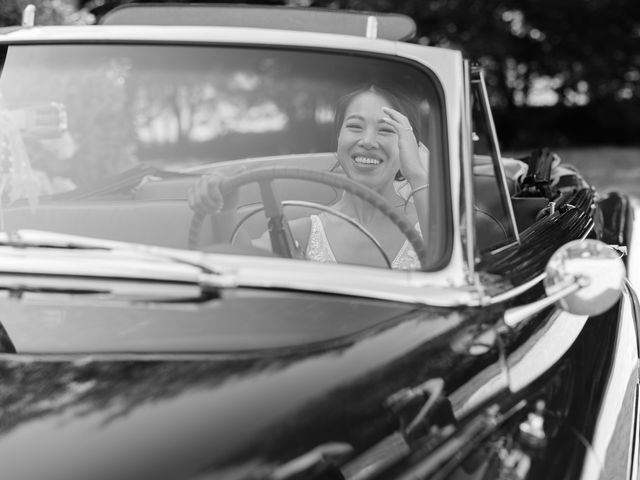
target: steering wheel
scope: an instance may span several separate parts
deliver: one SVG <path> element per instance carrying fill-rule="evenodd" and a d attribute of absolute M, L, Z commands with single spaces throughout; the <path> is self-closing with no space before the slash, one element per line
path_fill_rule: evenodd
<path fill-rule="evenodd" d="M 369 188 L 346 177 L 323 171 L 292 167 L 270 167 L 251 170 L 237 174 L 222 181 L 220 187 L 224 203 L 240 187 L 250 183 L 258 183 L 263 201 L 265 214 L 268 219 L 268 229 L 274 253 L 283 257 L 294 258 L 304 258 L 296 245 L 283 212 L 281 203 L 276 197 L 271 182 L 277 179 L 293 179 L 304 180 L 322 184 L 346 191 L 369 203 L 380 211 L 384 215 L 397 227 L 410 243 L 416 253 L 422 269 L 426 269 L 428 265 L 428 254 L 425 244 L 409 219 L 403 214 L 397 212 L 391 204 L 381 195 Z M 188 245 L 190 249 L 194 249 L 207 213 L 195 212 L 192 219 L 189 231 Z M 365 227 L 357 226 L 364 231 Z"/>

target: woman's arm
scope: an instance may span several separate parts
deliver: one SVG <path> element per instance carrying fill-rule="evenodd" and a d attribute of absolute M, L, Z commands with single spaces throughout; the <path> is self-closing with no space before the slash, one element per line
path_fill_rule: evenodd
<path fill-rule="evenodd" d="M 398 147 L 402 173 L 411 186 L 410 198 L 412 198 L 418 218 L 423 239 L 427 239 L 427 234 L 429 222 L 429 152 L 425 145 L 417 141 L 411 125 L 407 117 L 394 109 L 384 107 L 383 112 L 388 115 L 384 120 L 395 129 L 398 136 Z"/>
<path fill-rule="evenodd" d="M 226 177 L 217 173 L 213 173 L 204 175 L 197 180 L 188 192 L 188 201 L 189 205 L 193 211 L 200 214 L 211 215 L 212 228 L 218 238 L 230 239 L 239 220 L 237 211 L 238 201 L 238 196 L 237 191 L 227 197 L 227 202 L 224 201 L 220 186 Z M 246 245 L 252 245 L 252 240 L 248 233 L 245 229 L 241 228 L 237 233 L 236 239 L 238 243 Z"/>
<path fill-rule="evenodd" d="M 240 220 L 237 210 L 238 204 L 238 197 L 237 192 L 227 197 L 226 203 L 219 187 L 226 177 L 219 174 L 213 174 L 205 175 L 198 179 L 189 192 L 188 201 L 191 208 L 196 212 L 207 214 L 214 214 L 211 218 L 213 230 L 219 238 L 225 238 L 230 239 Z M 289 222 L 292 234 L 294 238 L 304 253 L 306 247 L 310 229 L 310 220 L 307 216 Z M 267 230 L 259 238 L 253 239 L 245 228 L 241 227 L 236 234 L 236 243 L 253 246 L 271 251 L 271 239 Z"/>

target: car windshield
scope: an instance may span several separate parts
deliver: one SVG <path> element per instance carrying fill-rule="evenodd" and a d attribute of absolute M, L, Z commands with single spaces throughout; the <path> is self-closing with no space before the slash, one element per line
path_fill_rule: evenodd
<path fill-rule="evenodd" d="M 297 258 L 395 268 L 397 259 L 409 269 L 436 270 L 448 261 L 450 214 L 447 207 L 445 125 L 443 100 L 434 75 L 427 68 L 391 57 L 310 50 L 230 46 L 103 43 L 85 44 L 13 45 L 2 49 L 0 82 L 2 135 L 0 139 L 1 203 L 0 227 L 5 231 L 34 229 L 176 248 L 195 248 L 209 251 L 288 256 L 274 246 L 278 238 L 264 234 L 274 226 L 273 204 L 283 202 L 282 210 L 292 227 L 294 247 L 303 251 Z M 215 232 L 208 212 L 195 238 L 189 236 L 195 205 L 187 200 L 204 178 L 233 179 L 238 173 L 259 170 L 266 172 L 260 185 L 251 182 L 226 201 L 238 209 L 230 234 L 223 238 Z M 404 215 L 418 236 L 411 243 L 392 221 L 378 222 L 379 204 L 372 215 L 356 201 L 346 202 L 345 194 L 331 178 L 347 178 L 380 192 L 393 211 Z M 398 153 L 413 148 L 404 140 L 415 137 L 421 144 L 418 150 L 426 177 Z M 382 175 L 383 166 L 396 194 L 392 198 L 366 176 Z M 290 178 L 292 169 L 331 174 L 330 179 Z M 420 263 L 415 261 L 416 240 L 427 246 Z M 428 229 L 420 217 L 420 207 L 428 213 Z M 348 252 L 374 251 L 360 258 Z M 407 168 L 418 172 L 410 179 Z M 362 103 L 371 98 L 374 106 Z M 343 138 L 342 155 L 338 139 Z M 221 201 L 211 211 L 222 208 Z"/>

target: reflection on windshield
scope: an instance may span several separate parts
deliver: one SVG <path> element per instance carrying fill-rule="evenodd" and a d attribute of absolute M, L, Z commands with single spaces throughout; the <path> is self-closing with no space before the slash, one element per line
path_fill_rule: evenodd
<path fill-rule="evenodd" d="M 301 156 L 301 167 L 335 169 L 335 164 L 318 166 L 304 159 L 304 155 L 336 152 L 335 116 L 338 99 L 362 84 L 375 84 L 408 98 L 415 108 L 421 125 L 417 137 L 423 139 L 431 154 L 440 164 L 443 159 L 441 101 L 431 78 L 413 65 L 377 58 L 304 51 L 221 47 L 149 45 L 103 45 L 21 45 L 4 48 L 0 83 L 0 121 L 3 127 L 0 142 L 1 205 L 16 205 L 16 199 L 27 199 L 31 209 L 43 207 L 43 197 L 72 192 L 83 192 L 63 198 L 91 198 L 118 193 L 141 194 L 145 200 L 186 200 L 188 185 L 170 188 L 171 192 L 139 193 L 140 182 L 166 177 L 154 175 L 163 172 L 188 172 L 190 168 L 234 160 L 270 157 Z M 5 223 L 4 211 L 2 228 L 34 227 L 104 237 L 105 231 L 76 231 L 65 224 L 53 225 Z M 138 237 L 109 232 L 105 237 L 138 242 Z M 432 166 L 431 179 L 442 178 L 444 169 L 439 165 Z M 443 213 L 431 214 L 436 225 L 444 224 Z M 186 208 L 184 216 L 193 214 Z M 146 237 L 144 243 L 155 243 Z"/>

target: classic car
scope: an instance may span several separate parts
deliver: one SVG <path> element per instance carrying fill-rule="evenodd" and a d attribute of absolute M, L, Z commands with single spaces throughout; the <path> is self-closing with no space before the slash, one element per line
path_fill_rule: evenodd
<path fill-rule="evenodd" d="M 143 479 L 638 479 L 638 245 L 634 200 L 616 192 L 598 192 L 544 147 L 520 159 L 504 158 L 494 123 L 483 69 L 456 50 L 422 45 L 412 40 L 416 24 L 404 15 L 284 7 L 131 4 L 111 11 L 96 25 L 39 27 L 29 6 L 22 25 L 1 30 L 0 241 L 0 473 L 4 480 Z M 414 132 L 428 152 L 428 189 L 393 180 L 404 209 L 354 180 L 336 160 L 334 118 L 339 98 L 364 83 L 386 85 L 410 100 L 422 122 Z M 351 238 L 380 255 L 373 266 L 341 257 L 334 263 L 311 261 L 301 254 L 290 227 L 314 212 L 349 226 Z M 383 237 L 335 207 L 347 193 L 372 206 L 413 249 L 417 265 L 394 269 Z M 232 232 L 220 226 L 228 211 L 195 209 L 189 198 L 198 182 L 214 178 L 235 219 Z M 428 201 L 428 227 L 418 234 L 406 208 L 423 208 Z M 370 172 L 386 161 L 373 154 L 351 159 Z M 241 240 L 239 230 L 255 238 L 267 232 L 270 249 Z"/>

